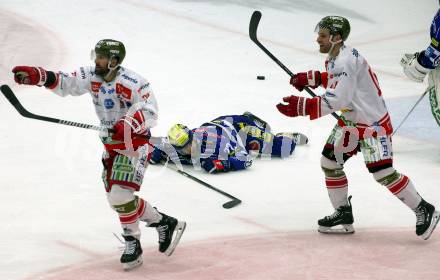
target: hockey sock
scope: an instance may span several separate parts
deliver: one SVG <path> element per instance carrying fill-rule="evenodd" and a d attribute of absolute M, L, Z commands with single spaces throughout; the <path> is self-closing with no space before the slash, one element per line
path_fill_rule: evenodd
<path fill-rule="evenodd" d="M 139 220 L 143 221 L 147 223 L 147 225 L 150 225 L 154 223 L 158 223 L 162 218 L 162 215 L 153 207 L 146 201 L 145 202 L 142 198 L 138 198 L 143 201 L 144 201 L 145 206 L 145 210 L 141 216 L 140 215 Z"/>
<path fill-rule="evenodd" d="M 373 174 L 376 180 L 381 184 L 387 187 L 389 191 L 393 194 L 398 198 L 411 209 L 414 210 L 418 206 L 422 199 L 420 195 L 417 192 L 413 184 L 409 178 L 405 175 L 401 174 L 394 170 L 392 173 L 384 177 L 377 179 L 377 174 Z"/>
<path fill-rule="evenodd" d="M 121 225 L 124 231 L 124 235 L 132 235 L 139 238 L 140 234 L 139 225 L 139 218 L 145 213 L 146 205 L 143 199 L 136 196 L 135 195 L 133 200 L 121 205 L 114 205 L 113 207 L 116 211 L 118 213 Z"/>
<path fill-rule="evenodd" d="M 332 170 L 323 168 L 325 175 L 325 181 L 330 200 L 332 204 L 335 209 L 348 204 L 347 198 L 348 190 L 348 182 L 345 173 L 342 169 L 338 170 Z"/>

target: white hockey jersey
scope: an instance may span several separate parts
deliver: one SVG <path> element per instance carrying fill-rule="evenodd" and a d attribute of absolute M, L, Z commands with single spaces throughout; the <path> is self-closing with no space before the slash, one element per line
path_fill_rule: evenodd
<path fill-rule="evenodd" d="M 366 129 L 370 134 L 374 131 L 380 131 L 384 132 L 388 135 L 392 133 L 392 127 L 390 117 L 387 110 L 377 78 L 364 57 L 359 54 L 357 50 L 348 46 L 342 46 L 340 50 L 339 55 L 334 58 L 327 59 L 325 63 L 328 77 L 326 93 L 318 97 L 317 111 L 311 114 L 310 118 L 313 119 L 338 111 L 342 112 L 339 124 L 342 126 L 348 125 L 357 127 L 360 133 L 361 139 Z"/>
<path fill-rule="evenodd" d="M 94 66 L 87 67 L 82 67 L 70 74 L 60 72 L 56 74 L 57 79 L 55 83 L 50 89 L 56 94 L 62 96 L 72 95 L 77 96 L 87 93 L 89 93 L 95 106 L 95 110 L 100 122 L 101 126 L 108 128 L 112 128 L 117 121 L 126 115 L 133 116 L 137 111 L 141 110 L 145 119 L 145 128 L 150 128 L 156 125 L 158 114 L 158 110 L 157 103 L 149 82 L 138 74 L 121 66 L 114 80 L 110 82 L 105 82 L 102 77 L 94 74 Z"/>

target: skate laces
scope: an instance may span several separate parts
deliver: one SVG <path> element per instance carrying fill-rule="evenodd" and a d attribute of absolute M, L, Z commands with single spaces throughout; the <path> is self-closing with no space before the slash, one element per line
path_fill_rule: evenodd
<path fill-rule="evenodd" d="M 133 241 L 125 241 L 125 248 L 123 254 L 127 254 L 130 255 L 134 253 L 136 248 L 136 240 L 131 240 Z"/>
<path fill-rule="evenodd" d="M 425 214 L 426 210 L 425 208 L 420 208 L 422 209 L 419 209 L 415 212 L 417 220 L 416 225 L 422 225 L 424 222 L 425 218 Z"/>
<path fill-rule="evenodd" d="M 339 216 L 340 216 L 341 212 L 338 208 L 334 213 L 328 216 L 325 217 L 329 220 L 330 220 L 335 218 Z"/>
<path fill-rule="evenodd" d="M 165 241 L 166 236 L 166 232 L 168 229 L 168 225 L 161 225 L 157 227 L 156 228 L 156 229 L 159 235 L 159 242 L 161 243 Z"/>

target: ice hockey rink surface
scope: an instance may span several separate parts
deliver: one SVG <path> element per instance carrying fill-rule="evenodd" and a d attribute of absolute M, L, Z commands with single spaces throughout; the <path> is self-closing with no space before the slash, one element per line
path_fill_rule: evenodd
<path fill-rule="evenodd" d="M 260 10 L 263 15 L 258 32 L 261 42 L 294 72 L 324 68 L 325 56 L 318 53 L 314 27 L 324 15 L 339 15 L 349 18 L 352 28 L 347 43 L 364 55 L 377 75 L 395 127 L 396 127 L 424 91 L 427 84 L 416 84 L 405 77 L 399 64 L 402 54 L 423 50 L 429 43 L 429 25 L 438 8 L 438 1 L 380 0 L 363 1 L 247 0 L 243 1 L 139 0 L 56 1 L 0 0 L 0 83 L 11 85 L 25 107 L 32 112 L 63 119 L 94 124 L 98 124 L 89 95 L 61 98 L 42 88 L 14 85 L 11 70 L 15 65 L 32 65 L 69 72 L 80 66 L 91 65 L 90 51 L 99 39 L 112 38 L 124 42 L 127 52 L 124 66 L 139 73 L 150 81 L 159 104 L 159 124 L 152 131 L 155 136 L 165 135 L 172 123 L 183 123 L 193 128 L 220 115 L 235 114 L 250 111 L 268 122 L 275 132 L 300 131 L 311 139 L 308 145 L 298 147 L 289 159 L 256 159 L 252 167 L 245 171 L 213 175 L 189 168 L 187 172 L 241 199 L 243 204 L 231 209 L 221 208 L 227 198 L 190 180 L 171 170 L 158 166 L 148 167 L 140 195 L 164 212 L 187 221 L 187 228 L 174 254 L 169 258 L 157 252 L 157 233 L 151 228 L 143 229 L 142 238 L 144 265 L 132 271 L 124 273 L 119 262 L 121 244 L 114 235 L 121 233 L 117 215 L 108 206 L 100 176 L 102 145 L 95 131 L 47 123 L 21 117 L 4 97 L 0 95 L 0 214 L 0 280 L 130 279 L 219 279 L 290 279 L 440 279 L 440 229 L 426 242 L 415 236 L 415 215 L 367 172 L 360 154 L 345 165 L 352 198 L 356 234 L 342 236 L 322 235 L 317 232 L 317 220 L 333 212 L 325 187 L 319 161 L 322 147 L 335 122 L 331 115 L 312 122 L 305 118 L 286 118 L 273 107 L 284 96 L 297 93 L 288 83 L 289 77 L 250 40 L 248 34 L 249 19 L 254 10 Z M 431 115 L 426 97 L 393 138 L 395 168 L 412 178 L 421 196 L 440 208 L 440 129 Z M 257 75 L 264 75 L 266 80 L 256 80 Z"/>

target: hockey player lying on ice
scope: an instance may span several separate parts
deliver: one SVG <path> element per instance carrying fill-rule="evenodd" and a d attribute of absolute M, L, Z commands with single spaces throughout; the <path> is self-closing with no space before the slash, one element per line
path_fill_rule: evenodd
<path fill-rule="evenodd" d="M 153 163 L 159 163 L 169 156 L 172 161 L 178 160 L 183 164 L 190 164 L 197 168 L 202 168 L 210 173 L 226 172 L 232 170 L 242 170 L 252 165 L 252 153 L 283 158 L 291 155 L 294 150 L 296 145 L 306 144 L 308 140 L 306 136 L 300 133 L 284 133 L 272 134 L 270 127 L 267 123 L 249 112 L 240 115 L 235 115 L 221 116 L 192 130 L 181 124 L 176 124 L 169 130 L 167 138 L 164 138 L 163 144 L 154 149 L 150 162 Z M 167 153 L 167 146 L 171 145 L 177 153 Z"/>
<path fill-rule="evenodd" d="M 363 56 L 355 49 L 344 44 L 350 32 L 350 26 L 348 20 L 339 16 L 326 16 L 316 25 L 317 39 L 320 52 L 328 54 L 325 64 L 326 72 L 312 71 L 305 73 L 299 73 L 293 76 L 290 83 L 300 91 L 307 87 L 315 88 L 321 85 L 327 89 L 323 95 L 312 98 L 306 98 L 292 95 L 283 99 L 287 104 L 280 103 L 276 106 L 280 112 L 288 117 L 308 116 L 313 120 L 337 111 L 342 111 L 340 119 L 333 129 L 322 151 L 321 166 L 325 176 L 325 182 L 331 203 L 335 209 L 334 213 L 319 220 L 319 231 L 324 233 L 338 231 L 333 227 L 340 226 L 344 227 L 338 232 L 353 233 L 353 218 L 350 197 L 347 198 L 348 188 L 348 182 L 344 170 L 344 165 L 346 161 L 360 151 L 363 155 L 366 167 L 377 182 L 385 187 L 415 213 L 416 219 L 416 234 L 426 240 L 430 237 L 439 219 L 439 212 L 435 211 L 435 207 L 424 200 L 416 190 L 412 181 L 405 175 L 394 169 L 391 136 L 393 130 L 388 112 L 376 76 Z"/>

